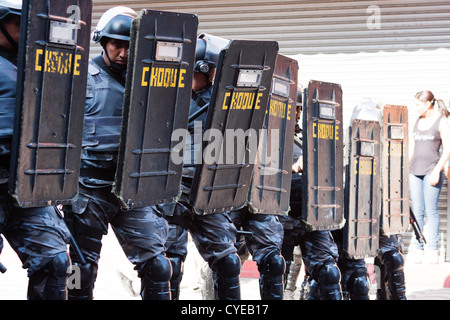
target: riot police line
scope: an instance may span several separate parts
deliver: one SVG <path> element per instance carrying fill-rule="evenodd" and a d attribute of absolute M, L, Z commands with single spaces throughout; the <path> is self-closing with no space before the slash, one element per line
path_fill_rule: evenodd
<path fill-rule="evenodd" d="M 236 243 L 243 243 L 257 262 L 260 275 L 260 292 L 263 299 L 282 300 L 291 262 L 292 251 L 282 252 L 288 233 L 300 245 L 308 276 L 308 299 L 368 298 L 368 279 L 362 259 L 373 257 L 377 259 L 383 283 L 379 298 L 405 299 L 402 255 L 397 235 L 406 231 L 410 220 L 407 177 L 408 131 L 406 106 L 366 106 L 367 118 L 357 114 L 348 131 L 347 154 L 344 153 L 343 95 L 341 85 L 313 80 L 298 94 L 298 62 L 280 54 L 277 42 L 220 38 L 203 33 L 198 36 L 197 15 L 143 9 L 138 13 L 126 7 L 115 7 L 105 12 L 91 36 L 92 1 L 88 0 L 4 1 L 0 3 L 6 15 L 21 16 L 20 40 L 17 45 L 17 95 L 12 103 L 14 125 L 2 137 L 12 141 L 5 147 L 9 174 L 6 179 L 10 199 L 21 214 L 56 208 L 52 214 L 66 243 L 70 243 L 70 259 L 64 251 L 52 252 L 31 272 L 28 297 L 38 299 L 92 299 L 103 235 L 110 223 L 128 259 L 135 265 L 142 284 L 142 299 L 178 299 L 189 231 L 211 271 L 212 297 L 218 299 L 240 299 L 239 274 L 242 261 Z M 81 273 L 77 287 L 67 292 L 67 269 L 72 264 Z M 89 61 L 89 39 L 103 46 L 101 55 Z M 302 171 L 292 173 L 293 158 L 301 159 Z M 302 115 L 302 135 L 295 127 Z M 330 231 L 340 233 L 340 240 L 334 241 Z M 327 253 L 316 253 L 320 246 L 328 247 Z M 339 260 L 350 263 L 338 269 Z M 25 267 L 28 258 L 20 255 Z M 205 83 L 196 88 L 197 81 Z"/>

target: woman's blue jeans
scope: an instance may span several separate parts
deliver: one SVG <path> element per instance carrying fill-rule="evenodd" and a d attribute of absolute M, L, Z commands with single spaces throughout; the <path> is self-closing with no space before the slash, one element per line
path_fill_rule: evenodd
<path fill-rule="evenodd" d="M 423 232 L 424 224 L 424 216 L 426 211 L 427 216 L 428 232 L 426 239 L 429 249 L 434 250 L 438 250 L 439 234 L 439 221 L 438 202 L 440 193 L 444 179 L 443 173 L 442 173 L 438 184 L 434 186 L 430 185 L 429 180 L 429 175 L 422 176 L 418 176 L 411 174 L 409 176 L 410 194 L 412 206 L 412 209 L 419 225 Z M 423 250 L 423 243 L 418 243 L 418 249 Z"/>

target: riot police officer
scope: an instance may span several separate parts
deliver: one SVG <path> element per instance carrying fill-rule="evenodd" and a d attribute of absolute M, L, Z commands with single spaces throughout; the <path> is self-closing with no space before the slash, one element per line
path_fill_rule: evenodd
<path fill-rule="evenodd" d="M 13 123 L 15 108 L 17 72 L 17 58 L 20 35 L 20 24 L 22 5 L 22 0 L 0 0 L 0 104 L 1 108 L 0 117 L 0 222 L 0 234 L 4 235 L 21 260 L 24 268 L 28 269 L 29 284 L 28 289 L 28 299 L 49 299 L 62 300 L 67 299 L 67 279 L 71 264 L 67 250 L 70 234 L 64 222 L 57 213 L 55 207 L 51 206 L 31 208 L 19 208 L 8 194 L 11 142 L 14 132 Z M 0 241 L 0 252 L 2 248 L 2 241 Z"/>
<path fill-rule="evenodd" d="M 340 284 L 341 275 L 337 265 L 338 249 L 330 231 L 309 231 L 301 217 L 302 199 L 302 158 L 301 135 L 301 128 L 297 125 L 294 133 L 296 141 L 294 145 L 293 172 L 291 186 L 291 191 L 290 204 L 291 210 L 288 216 L 280 216 L 284 229 L 284 236 L 282 250 L 282 254 L 285 258 L 287 263 L 286 274 L 291 273 L 290 266 L 293 259 L 294 246 L 300 246 L 306 277 L 305 283 L 310 284 L 307 288 L 306 299 L 342 300 L 342 292 Z M 297 121 L 301 115 L 302 102 L 302 93 L 299 88 L 297 98 Z M 302 266 L 298 263 L 297 267 Z"/>
<path fill-rule="evenodd" d="M 85 120 L 80 175 L 80 189 L 79 196 L 73 205 L 65 207 L 67 223 L 72 226 L 74 236 L 86 258 L 87 264 L 82 266 L 74 256 L 73 261 L 81 270 L 81 288 L 69 290 L 69 299 L 92 299 L 102 244 L 102 236 L 107 233 L 108 225 L 112 227 L 128 259 L 135 265 L 141 280 L 141 295 L 144 300 L 157 299 L 166 300 L 170 299 L 170 286 L 169 282 L 172 272 L 170 261 L 165 257 L 164 246 L 168 232 L 168 225 L 158 208 L 154 206 L 135 208 L 127 211 L 121 209 L 119 201 L 112 192 L 120 137 L 125 75 L 127 66 L 131 24 L 137 14 L 132 9 L 120 6 L 109 9 L 102 15 L 93 34 L 93 41 L 101 44 L 103 50 L 101 54 L 89 62 L 89 69 L 85 113 Z"/>
<path fill-rule="evenodd" d="M 370 285 L 367 267 L 364 259 L 357 259 L 349 257 L 343 248 L 343 229 L 332 231 L 333 236 L 339 249 L 339 253 L 338 266 L 342 275 L 341 283 L 343 294 L 343 299 L 348 300 L 369 300 Z"/>
<path fill-rule="evenodd" d="M 285 270 L 285 261 L 281 253 L 281 248 L 283 240 L 283 226 L 279 220 L 278 216 L 270 214 L 256 214 L 249 211 L 248 207 L 245 207 L 240 210 L 231 212 L 230 216 L 237 227 L 252 234 L 245 236 L 245 244 L 254 261 L 256 261 L 260 277 L 259 281 L 260 289 L 260 293 L 262 300 L 282 300 L 283 296 L 283 278 Z"/>
<path fill-rule="evenodd" d="M 406 293 L 404 269 L 404 260 L 402 252 L 402 246 L 401 236 L 397 234 L 391 235 L 385 235 L 381 229 L 378 240 L 379 244 L 377 252 L 375 253 L 374 264 L 378 269 L 380 276 L 375 278 L 379 281 L 376 299 L 381 300 L 391 299 L 394 300 L 402 300 L 406 299 Z M 354 300 L 369 300 L 370 285 L 366 263 L 364 259 L 358 259 L 350 257 L 343 247 L 343 232 L 340 230 L 334 232 L 339 248 L 339 266 L 343 274 L 342 281 L 342 285 L 346 298 Z M 381 106 L 370 100 L 362 100 L 355 108 L 352 115 L 352 119 L 368 120 L 382 123 L 382 111 Z M 388 176 L 385 171 L 380 174 Z"/>
<path fill-rule="evenodd" d="M 229 212 L 214 213 L 200 216 L 194 212 L 189 200 L 189 196 L 195 169 L 193 163 L 184 163 L 182 183 L 182 195 L 177 203 L 171 203 L 159 206 L 164 210 L 166 218 L 169 222 L 170 228 L 166 252 L 172 263 L 173 273 L 171 281 L 172 297 L 177 300 L 179 293 L 179 287 L 183 273 L 183 263 L 187 254 L 188 229 L 201 256 L 209 265 L 213 272 L 215 292 L 215 299 L 237 300 L 241 298 L 240 293 L 240 260 L 234 245 L 237 231 L 229 216 Z M 203 107 L 208 104 L 211 97 L 213 80 L 220 50 L 227 45 L 228 40 L 208 35 L 200 35 L 197 44 L 192 93 L 190 109 L 190 115 L 201 114 L 188 127 L 193 141 L 197 141 L 193 135 L 200 130 L 195 130 L 195 125 L 204 126 L 206 122 L 206 112 L 196 113 Z M 192 153 L 201 146 L 192 144 Z M 195 161 L 194 157 L 190 158 Z"/>

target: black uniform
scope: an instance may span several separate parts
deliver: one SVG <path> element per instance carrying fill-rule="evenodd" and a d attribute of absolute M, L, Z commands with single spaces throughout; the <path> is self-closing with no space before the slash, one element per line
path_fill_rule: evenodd
<path fill-rule="evenodd" d="M 82 275 L 81 289 L 70 290 L 69 299 L 92 299 L 94 283 L 96 279 L 98 262 L 100 256 L 102 235 L 106 235 L 110 224 L 127 258 L 135 265 L 142 283 L 141 295 L 143 299 L 170 299 L 169 281 L 171 274 L 171 263 L 165 256 L 164 247 L 168 234 L 168 225 L 161 212 L 156 206 L 141 207 L 126 211 L 121 209 L 119 201 L 112 193 L 121 127 L 125 74 L 119 74 L 110 70 L 101 55 L 90 62 L 89 67 L 82 154 L 79 197 L 73 205 L 65 207 L 66 219 L 73 229 L 74 236 L 89 264 L 80 267 Z M 72 255 L 73 260 L 78 263 L 76 256 Z"/>
<path fill-rule="evenodd" d="M 182 276 L 182 265 L 186 257 L 187 251 L 188 229 L 201 256 L 209 265 L 213 272 L 215 291 L 215 298 L 220 299 L 240 299 L 240 283 L 239 279 L 240 269 L 240 259 L 236 253 L 235 242 L 237 230 L 230 217 L 228 212 L 200 215 L 194 214 L 189 199 L 189 195 L 194 174 L 193 167 L 188 165 L 183 169 L 182 188 L 182 195 L 177 203 L 166 204 L 161 206 L 169 223 L 169 238 L 166 244 L 166 252 L 173 265 L 173 276 L 171 280 L 172 298 L 177 299 L 179 294 L 179 286 Z M 210 100 L 212 90 L 211 86 L 193 93 L 193 98 L 191 99 L 190 114 L 192 115 Z M 202 123 L 204 128 L 206 113 L 196 119 L 198 125 Z M 189 128 L 190 133 L 194 134 L 194 123 L 190 123 Z M 199 146 L 191 145 L 193 151 Z"/>
<path fill-rule="evenodd" d="M 296 245 L 300 245 L 302 257 L 307 275 L 312 282 L 317 285 L 318 289 L 315 294 L 311 289 L 308 295 L 308 299 L 319 299 L 340 300 L 342 296 L 340 284 L 340 272 L 336 264 L 338 257 L 338 249 L 336 244 L 330 231 L 309 231 L 305 223 L 301 218 L 302 176 L 300 173 L 293 173 L 292 179 L 290 203 L 291 210 L 288 216 L 284 216 L 280 217 L 284 227 L 284 237 L 282 254 L 287 262 L 286 272 L 289 272 L 289 266 L 293 258 L 293 250 Z M 293 163 L 295 163 L 303 152 L 299 146 L 294 145 L 294 156 Z"/>
<path fill-rule="evenodd" d="M 35 208 L 18 208 L 8 193 L 11 141 L 13 133 L 13 124 L 15 105 L 16 83 L 17 79 L 16 56 L 0 48 L 0 234 L 3 234 L 22 262 L 23 268 L 28 269 L 29 284 L 28 299 L 67 299 L 67 279 L 70 268 L 70 260 L 66 249 L 71 235 L 64 222 L 57 213 L 55 207 L 51 206 Z M 2 241 L 0 241 L 0 252 L 2 248 Z"/>

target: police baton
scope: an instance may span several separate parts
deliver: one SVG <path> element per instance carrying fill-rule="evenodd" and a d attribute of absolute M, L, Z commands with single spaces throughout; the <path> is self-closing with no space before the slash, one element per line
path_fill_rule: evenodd
<path fill-rule="evenodd" d="M 209 105 L 209 103 L 207 103 L 193 114 L 189 116 L 189 123 L 190 123 L 196 119 L 204 113 L 208 109 Z"/>
<path fill-rule="evenodd" d="M 416 238 L 419 243 L 425 243 L 426 245 L 426 241 L 420 226 L 419 225 L 416 218 L 414 213 L 412 209 L 411 202 L 410 204 L 410 222 L 413 228 Z"/>
<path fill-rule="evenodd" d="M 80 261 L 80 264 L 83 266 L 87 264 L 87 263 L 84 256 L 79 247 L 70 230 L 69 229 L 70 237 L 70 244 L 76 255 Z M 64 218 L 59 208 L 55 206 L 53 206 L 58 216 L 65 222 Z"/>
<path fill-rule="evenodd" d="M 254 234 L 250 231 L 238 230 L 237 232 L 237 236 L 248 236 L 252 237 L 253 235 Z"/>
<path fill-rule="evenodd" d="M 0 273 L 4 273 L 8 270 L 7 269 L 1 262 L 0 264 Z"/>

